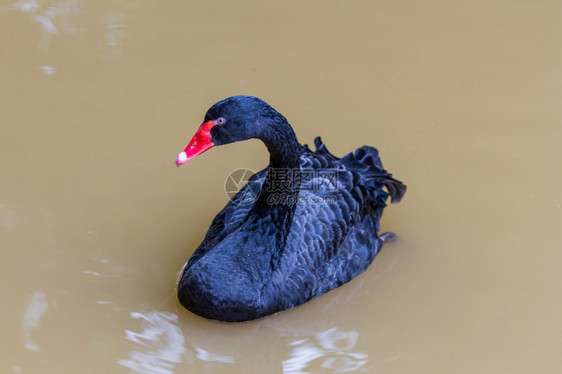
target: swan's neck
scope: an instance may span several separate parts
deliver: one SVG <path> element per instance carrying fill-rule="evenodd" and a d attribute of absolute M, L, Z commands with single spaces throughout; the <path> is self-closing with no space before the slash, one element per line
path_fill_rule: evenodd
<path fill-rule="evenodd" d="M 268 127 L 267 126 L 267 131 L 259 136 L 266 146 L 270 154 L 270 167 L 277 168 L 298 168 L 300 160 L 301 147 L 293 130 L 283 116 Z"/>
<path fill-rule="evenodd" d="M 299 201 L 299 190 L 301 183 L 300 158 L 301 152 L 301 146 L 289 124 L 285 122 L 282 126 L 275 126 L 264 136 L 260 137 L 270 152 L 270 162 L 265 181 L 250 213 L 262 232 L 264 243 L 271 245 L 272 255 L 271 266 L 275 269 L 282 254 L 290 228 L 292 224 L 293 216 Z"/>

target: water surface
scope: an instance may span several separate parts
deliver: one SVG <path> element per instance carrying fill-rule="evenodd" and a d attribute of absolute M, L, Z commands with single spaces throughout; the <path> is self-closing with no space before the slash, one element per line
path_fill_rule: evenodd
<path fill-rule="evenodd" d="M 445 373 L 555 373 L 562 364 L 559 352 L 562 333 L 561 310 L 562 138 L 562 36 L 559 25 L 562 6 L 559 2 L 376 2 L 269 2 L 143 2 L 47 1 L 0 1 L 0 214 L 1 346 L 0 373 L 182 373 L 186 372 L 261 373 L 363 372 L 376 373 L 440 372 Z M 259 171 L 268 162 L 265 147 L 256 140 L 213 149 L 177 170 L 174 156 L 185 147 L 211 103 L 234 94 L 252 94 L 267 100 L 289 119 L 303 144 L 321 134 L 331 152 L 340 156 L 365 144 L 378 146 L 386 168 L 410 187 L 403 202 L 384 211 L 383 230 L 398 232 L 399 240 L 386 246 L 366 273 L 340 288 L 298 308 L 249 323 L 223 324 L 195 317 L 177 303 L 174 290 L 177 273 L 202 238 L 213 216 L 228 202 L 223 185 L 230 172 L 241 167 Z"/>

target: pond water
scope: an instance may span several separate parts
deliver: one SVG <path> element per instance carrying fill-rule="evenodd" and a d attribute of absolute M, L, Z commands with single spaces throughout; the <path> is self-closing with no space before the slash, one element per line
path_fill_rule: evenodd
<path fill-rule="evenodd" d="M 319 372 L 418 373 L 555 373 L 562 365 L 561 273 L 562 213 L 562 43 L 560 2 L 361 2 L 141 2 L 21 0 L 0 2 L 0 290 L 2 294 L 0 373 L 315 373 Z M 225 179 L 235 169 L 261 170 L 269 160 L 264 145 L 254 140 L 213 149 L 179 169 L 173 163 L 201 122 L 206 109 L 216 101 L 235 94 L 251 94 L 265 99 L 288 118 L 302 143 L 310 143 L 320 134 L 332 153 L 341 156 L 366 143 L 379 148 L 385 167 L 409 186 L 403 202 L 387 207 L 382 222 L 383 230 L 396 232 L 400 239 L 385 246 L 366 273 L 338 289 L 297 308 L 249 323 L 227 324 L 202 319 L 181 308 L 174 293 L 177 273 L 201 240 L 214 215 L 226 204 Z"/>

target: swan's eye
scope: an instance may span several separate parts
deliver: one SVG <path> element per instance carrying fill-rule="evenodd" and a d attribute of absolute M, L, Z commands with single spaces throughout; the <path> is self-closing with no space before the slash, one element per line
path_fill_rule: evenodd
<path fill-rule="evenodd" d="M 216 121 L 215 121 L 217 125 L 221 125 L 225 124 L 226 120 L 224 118 L 220 117 L 221 118 L 216 119 Z"/>

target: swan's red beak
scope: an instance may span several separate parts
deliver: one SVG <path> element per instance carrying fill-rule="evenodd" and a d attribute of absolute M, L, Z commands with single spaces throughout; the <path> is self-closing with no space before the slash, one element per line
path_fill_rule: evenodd
<path fill-rule="evenodd" d="M 210 130 L 215 125 L 214 121 L 210 120 L 212 121 L 205 122 L 201 125 L 187 146 L 184 151 L 179 154 L 176 159 L 176 164 L 178 167 L 182 165 L 188 161 L 201 154 L 215 145 L 211 140 Z"/>

